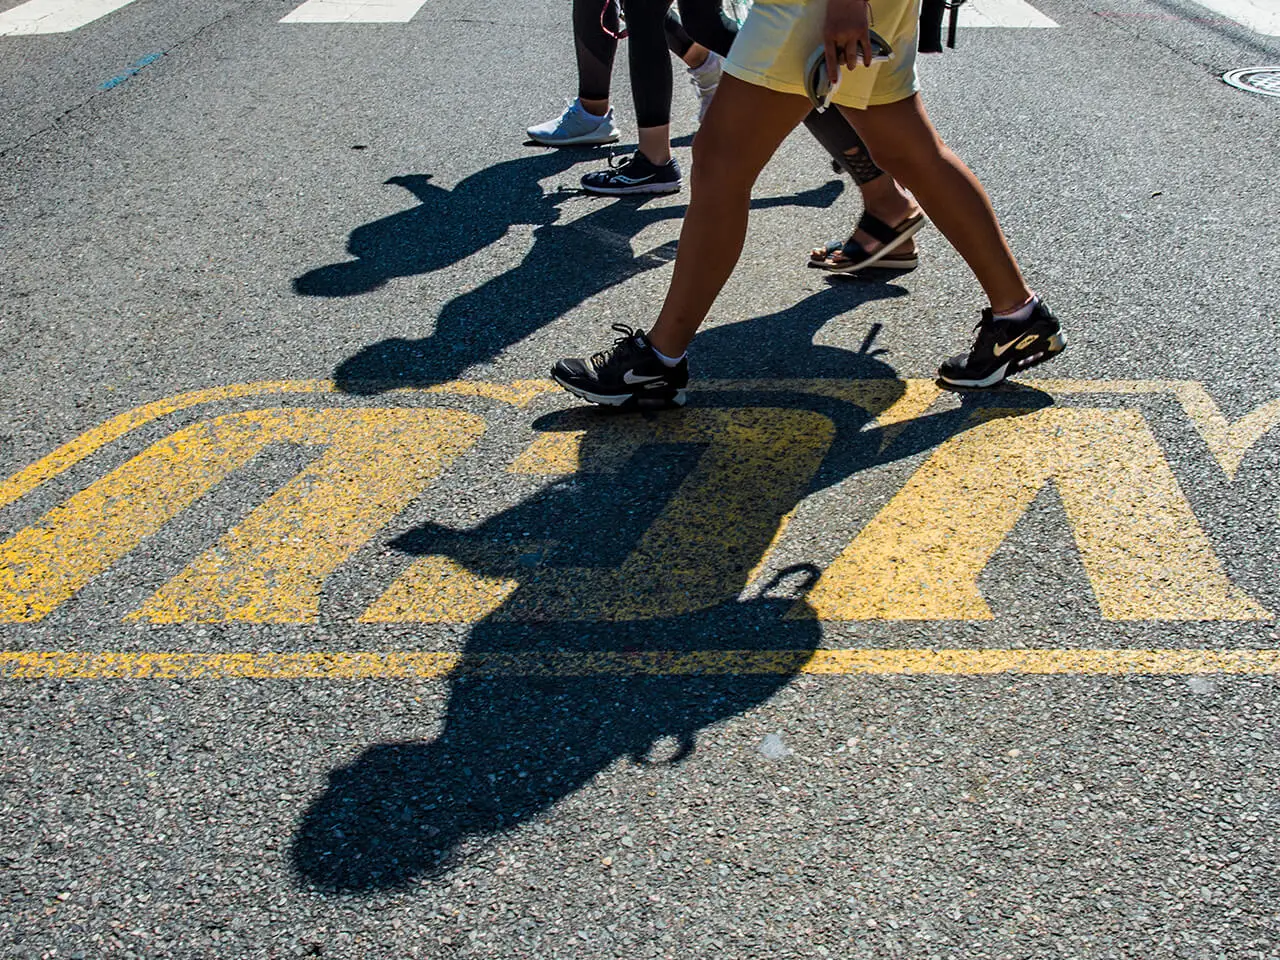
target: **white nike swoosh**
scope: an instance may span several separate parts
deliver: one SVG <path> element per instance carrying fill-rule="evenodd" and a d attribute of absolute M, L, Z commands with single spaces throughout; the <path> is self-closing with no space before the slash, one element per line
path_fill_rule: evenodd
<path fill-rule="evenodd" d="M 1004 344 L 997 345 L 993 348 L 993 352 L 996 357 L 1000 357 L 1008 350 L 1016 345 L 1019 345 L 1024 348 L 1032 343 L 1039 338 L 1037 334 L 1028 336 L 1024 335 L 1014 339 Z"/>
<path fill-rule="evenodd" d="M 638 376 L 629 370 L 624 372 L 623 378 L 623 382 L 629 385 L 635 385 L 664 380 L 666 378 L 662 375 L 652 376 Z"/>

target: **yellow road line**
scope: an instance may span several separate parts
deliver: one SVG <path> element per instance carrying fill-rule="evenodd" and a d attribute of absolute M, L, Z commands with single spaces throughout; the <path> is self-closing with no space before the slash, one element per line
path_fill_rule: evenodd
<path fill-rule="evenodd" d="M 732 650 L 483 655 L 428 652 L 229 653 L 18 651 L 0 653 L 0 680 L 228 680 L 232 679 L 299 680 L 436 679 L 461 674 L 504 677 L 765 676 L 770 675 L 934 675 L 965 676 L 999 674 L 1112 676 L 1123 675 L 1280 675 L 1280 649 L 1010 650 L 845 649 L 841 650 L 760 651 Z"/>

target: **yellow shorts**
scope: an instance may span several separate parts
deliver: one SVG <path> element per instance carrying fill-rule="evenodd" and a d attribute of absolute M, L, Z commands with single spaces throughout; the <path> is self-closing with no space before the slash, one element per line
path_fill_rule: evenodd
<path fill-rule="evenodd" d="M 724 71 L 741 80 L 777 91 L 805 97 L 803 74 L 808 57 L 821 43 L 827 0 L 756 0 L 727 57 Z M 840 85 L 832 102 L 857 109 L 904 100 L 920 90 L 915 68 L 919 25 L 919 0 L 872 0 L 873 27 L 890 45 L 895 54 L 891 60 L 873 63 L 869 68 L 860 63 L 854 68 L 842 67 Z"/>

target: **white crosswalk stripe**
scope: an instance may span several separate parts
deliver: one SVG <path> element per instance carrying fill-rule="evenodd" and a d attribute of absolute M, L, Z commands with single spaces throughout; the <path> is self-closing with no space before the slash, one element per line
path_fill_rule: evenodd
<path fill-rule="evenodd" d="M 34 35 L 63 33 L 73 31 L 128 4 L 134 0 L 30 0 L 0 14 L 0 36 Z"/>
<path fill-rule="evenodd" d="M 959 27 L 1054 28 L 1059 26 L 1055 21 L 1046 16 L 1024 0 L 969 0 L 960 8 Z"/>
<path fill-rule="evenodd" d="M 1197 4 L 1234 21 L 1256 32 L 1268 36 L 1280 36 L 1280 0 L 1196 0 Z"/>
<path fill-rule="evenodd" d="M 301 5 L 280 20 L 281 23 L 402 23 L 410 21 L 424 4 L 425 0 L 306 0 Z"/>
<path fill-rule="evenodd" d="M 28 0 L 18 6 L 0 15 L 0 36 L 64 33 L 74 31 L 124 6 L 134 0 Z M 406 23 L 412 20 L 426 0 L 305 0 L 282 19 L 280 23 Z M 962 9 L 959 23 L 963 27 L 1049 28 L 1059 26 L 1025 0 L 970 0 Z M 1250 4 L 1253 0 L 1212 0 L 1221 3 Z"/>
<path fill-rule="evenodd" d="M 27 0 L 17 6 L 0 14 L 0 37 L 71 32 L 92 23 L 129 4 L 135 0 Z M 426 0 L 305 0 L 281 19 L 280 23 L 409 23 L 425 4 Z M 960 11 L 959 26 L 967 28 L 1055 28 L 1060 25 L 1026 0 L 969 0 Z M 1280 0 L 1195 0 L 1199 6 L 1263 35 L 1280 37 Z"/>

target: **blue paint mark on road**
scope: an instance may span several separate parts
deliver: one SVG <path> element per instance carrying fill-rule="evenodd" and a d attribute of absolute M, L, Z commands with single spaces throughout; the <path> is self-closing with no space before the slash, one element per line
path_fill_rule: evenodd
<path fill-rule="evenodd" d="M 165 56 L 163 52 L 156 52 L 145 56 L 136 61 L 128 70 L 100 84 L 100 89 L 105 90 L 113 89 L 139 73 L 144 68 Z"/>

